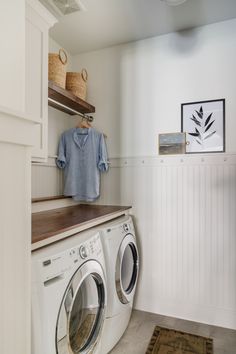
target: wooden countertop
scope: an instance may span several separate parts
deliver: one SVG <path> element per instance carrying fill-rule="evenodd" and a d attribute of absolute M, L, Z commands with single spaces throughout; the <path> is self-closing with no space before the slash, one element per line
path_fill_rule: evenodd
<path fill-rule="evenodd" d="M 129 206 L 112 206 L 90 205 L 81 204 L 75 206 L 65 207 L 36 213 L 32 214 L 32 250 L 34 250 L 69 236 L 73 234 L 113 219 L 122 215 L 126 214 L 131 207 Z"/>

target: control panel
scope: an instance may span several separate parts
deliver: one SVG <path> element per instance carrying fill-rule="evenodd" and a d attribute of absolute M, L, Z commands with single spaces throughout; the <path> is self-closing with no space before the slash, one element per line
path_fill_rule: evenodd
<path fill-rule="evenodd" d="M 128 224 L 123 224 L 123 230 L 126 232 L 128 232 L 130 228 Z"/>
<path fill-rule="evenodd" d="M 126 234 L 130 233 L 132 234 L 134 233 L 134 229 L 133 224 L 132 222 L 128 222 L 123 224 L 122 223 L 121 230 L 122 234 Z"/>
<path fill-rule="evenodd" d="M 108 233 L 112 231 L 113 230 L 118 228 L 123 235 L 129 234 L 129 233 L 134 235 L 134 228 L 132 220 L 127 220 L 127 222 L 125 222 L 122 224 L 118 226 L 117 225 L 115 226 L 111 226 L 111 227 L 106 229 L 106 233 L 107 231 Z"/>
<path fill-rule="evenodd" d="M 79 254 L 82 259 L 86 259 L 88 257 L 89 253 L 89 250 L 85 245 L 81 245 L 83 246 L 80 246 L 79 250 Z"/>
<path fill-rule="evenodd" d="M 44 283 L 54 278 L 59 277 L 63 277 L 68 271 L 72 271 L 75 267 L 77 268 L 85 261 L 89 259 L 97 259 L 101 255 L 102 251 L 101 243 L 99 234 L 98 233 L 87 241 L 84 242 L 63 252 L 41 260 L 39 261 L 40 271 L 42 276 L 42 280 Z"/>

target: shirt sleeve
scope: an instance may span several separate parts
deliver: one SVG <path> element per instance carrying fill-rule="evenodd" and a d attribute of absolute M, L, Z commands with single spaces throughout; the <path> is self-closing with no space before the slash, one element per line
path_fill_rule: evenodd
<path fill-rule="evenodd" d="M 102 172 L 108 171 L 108 157 L 106 145 L 105 141 L 104 136 L 105 135 L 101 134 L 99 146 L 99 156 L 98 169 Z"/>
<path fill-rule="evenodd" d="M 64 169 L 66 165 L 66 149 L 65 138 L 64 134 L 62 134 L 59 142 L 58 151 L 58 156 L 56 160 L 56 164 L 60 169 Z"/>

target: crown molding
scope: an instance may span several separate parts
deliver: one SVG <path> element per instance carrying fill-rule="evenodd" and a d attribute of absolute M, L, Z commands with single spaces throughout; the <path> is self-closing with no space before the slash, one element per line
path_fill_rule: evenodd
<path fill-rule="evenodd" d="M 58 20 L 52 15 L 50 11 L 45 8 L 38 0 L 26 0 L 27 5 L 28 5 L 35 10 L 46 23 L 47 23 L 48 27 L 52 27 L 54 24 L 58 22 Z"/>

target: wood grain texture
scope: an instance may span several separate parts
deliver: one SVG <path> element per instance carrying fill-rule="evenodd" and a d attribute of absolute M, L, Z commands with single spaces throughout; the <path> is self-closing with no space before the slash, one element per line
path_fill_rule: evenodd
<path fill-rule="evenodd" d="M 83 114 L 88 113 L 94 113 L 95 111 L 95 107 L 83 100 L 79 98 L 69 91 L 59 87 L 53 83 L 54 82 L 49 81 L 48 86 L 48 97 L 74 110 Z M 53 107 L 71 115 L 75 115 L 75 113 L 73 113 L 65 108 L 60 106 L 53 102 L 48 101 L 48 104 Z"/>
<path fill-rule="evenodd" d="M 131 208 L 130 206 L 114 206 L 86 205 L 83 204 L 75 206 L 56 209 L 32 214 L 32 244 L 46 239 L 50 237 L 79 226 L 99 218 L 118 212 L 127 210 Z"/>

